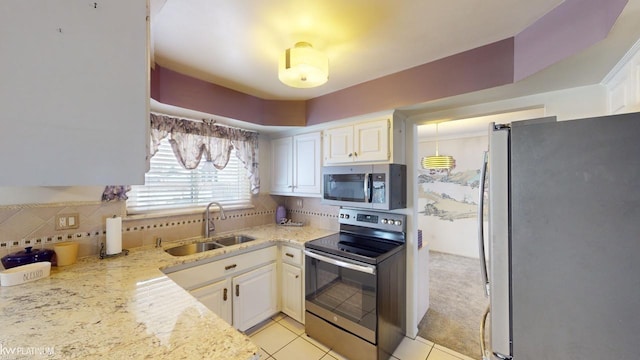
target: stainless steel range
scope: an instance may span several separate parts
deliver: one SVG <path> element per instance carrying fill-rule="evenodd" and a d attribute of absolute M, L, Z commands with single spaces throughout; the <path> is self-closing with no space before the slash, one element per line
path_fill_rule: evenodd
<path fill-rule="evenodd" d="M 306 307 L 305 328 L 307 334 L 337 352 L 351 359 L 368 359 L 387 360 L 405 335 L 405 305 L 406 259 L 405 243 L 406 235 L 406 217 L 400 214 L 345 208 L 339 211 L 340 233 L 305 243 L 305 303 Z"/>

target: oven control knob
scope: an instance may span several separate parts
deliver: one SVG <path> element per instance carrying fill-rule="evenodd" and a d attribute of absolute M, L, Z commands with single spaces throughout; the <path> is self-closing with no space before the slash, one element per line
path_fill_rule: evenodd
<path fill-rule="evenodd" d="M 344 218 L 344 214 L 340 214 L 339 216 L 340 218 Z"/>
<path fill-rule="evenodd" d="M 349 219 L 350 217 L 350 215 L 348 214 L 344 214 L 344 218 Z"/>
<path fill-rule="evenodd" d="M 383 219 L 381 220 L 382 224 L 387 224 L 388 222 L 388 220 L 387 219 Z"/>
<path fill-rule="evenodd" d="M 400 220 L 395 220 L 394 223 L 394 225 L 399 226 L 401 226 L 402 225 L 402 221 Z"/>

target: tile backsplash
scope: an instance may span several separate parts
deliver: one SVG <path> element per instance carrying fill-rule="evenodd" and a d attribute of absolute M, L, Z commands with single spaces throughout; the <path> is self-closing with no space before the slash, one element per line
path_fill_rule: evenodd
<path fill-rule="evenodd" d="M 21 250 L 27 246 L 52 248 L 54 242 L 73 241 L 80 243 L 79 257 L 99 254 L 100 246 L 105 240 L 106 235 L 105 226 L 106 219 L 115 215 L 123 217 L 122 232 L 123 248 L 133 248 L 145 245 L 153 245 L 158 237 L 168 241 L 200 236 L 204 233 L 204 212 L 179 215 L 155 217 L 126 216 L 126 203 L 122 201 L 115 202 L 79 202 L 44 204 L 28 204 L 0 206 L 0 256 Z M 321 228 L 338 230 L 338 207 L 322 205 L 318 198 L 294 198 L 262 194 L 252 198 L 253 208 L 247 209 L 224 211 L 228 219 L 220 220 L 218 211 L 212 213 L 217 232 L 231 231 L 275 222 L 275 209 L 280 204 L 287 206 L 287 216 L 294 221 Z M 74 213 L 79 215 L 79 225 L 78 229 L 56 230 L 55 221 L 57 215 Z"/>
<path fill-rule="evenodd" d="M 35 204 L 0 206 L 0 255 L 18 251 L 28 246 L 39 248 L 43 247 L 52 248 L 54 242 L 69 241 L 74 241 L 80 244 L 78 252 L 79 257 L 99 253 L 99 243 L 105 239 L 105 218 L 115 216 L 124 216 L 124 203 L 118 202 L 109 203 L 95 202 L 73 202 L 71 203 Z M 79 225 L 77 229 L 56 230 L 55 221 L 56 215 L 73 213 L 79 215 Z"/>

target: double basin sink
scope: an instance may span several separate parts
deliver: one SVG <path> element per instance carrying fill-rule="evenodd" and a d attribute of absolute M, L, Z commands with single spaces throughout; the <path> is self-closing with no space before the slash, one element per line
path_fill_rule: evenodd
<path fill-rule="evenodd" d="M 256 238 L 244 235 L 233 235 L 204 242 L 200 242 L 183 245 L 166 249 L 166 252 L 174 256 L 185 256 L 216 249 L 252 241 Z"/>

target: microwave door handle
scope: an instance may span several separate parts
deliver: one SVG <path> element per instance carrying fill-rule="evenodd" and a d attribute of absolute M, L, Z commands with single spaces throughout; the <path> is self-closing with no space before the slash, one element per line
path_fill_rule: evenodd
<path fill-rule="evenodd" d="M 372 201 L 372 195 L 371 197 L 372 189 L 372 177 L 370 173 L 365 173 L 364 184 L 364 190 L 363 188 L 366 203 L 371 203 Z"/>

